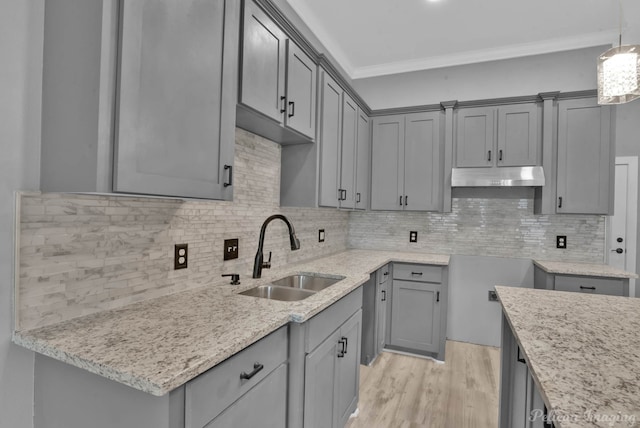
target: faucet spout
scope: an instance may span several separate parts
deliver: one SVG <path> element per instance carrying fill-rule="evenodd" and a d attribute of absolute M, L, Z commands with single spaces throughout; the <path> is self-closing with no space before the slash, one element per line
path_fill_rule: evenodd
<path fill-rule="evenodd" d="M 270 267 L 270 263 L 264 263 L 264 257 L 263 253 L 264 239 L 267 225 L 272 221 L 276 219 L 280 219 L 287 225 L 289 233 L 291 251 L 299 250 L 300 246 L 300 242 L 295 233 L 295 229 L 289 220 L 284 215 L 276 214 L 267 218 L 264 222 L 261 228 L 258 247 L 254 263 L 253 274 L 253 278 L 260 278 L 261 276 L 262 269 Z"/>

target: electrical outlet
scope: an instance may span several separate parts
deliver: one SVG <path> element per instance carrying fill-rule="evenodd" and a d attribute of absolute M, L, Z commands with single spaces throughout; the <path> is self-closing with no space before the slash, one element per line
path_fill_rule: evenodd
<path fill-rule="evenodd" d="M 174 251 L 174 270 L 182 269 L 187 268 L 188 262 L 188 244 L 175 244 Z"/>
<path fill-rule="evenodd" d="M 223 260 L 230 260 L 238 258 L 238 239 L 228 239 L 224 241 L 224 253 Z"/>
<path fill-rule="evenodd" d="M 494 290 L 489 290 L 488 293 L 488 300 L 491 301 L 498 301 L 498 297 L 496 291 Z"/>
<path fill-rule="evenodd" d="M 566 249 L 567 247 L 567 236 L 565 235 L 557 235 L 556 238 L 556 248 L 561 249 Z"/>
<path fill-rule="evenodd" d="M 319 229 L 318 234 L 318 242 L 325 242 L 325 230 L 323 229 Z"/>
<path fill-rule="evenodd" d="M 416 243 L 417 241 L 418 232 L 416 231 L 410 231 L 410 243 Z"/>

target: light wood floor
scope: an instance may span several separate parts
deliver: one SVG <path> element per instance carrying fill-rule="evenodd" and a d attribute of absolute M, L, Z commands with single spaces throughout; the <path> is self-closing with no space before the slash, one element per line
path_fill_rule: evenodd
<path fill-rule="evenodd" d="M 346 428 L 496 428 L 498 415 L 499 348 L 447 341 L 446 348 L 445 364 L 425 359 L 386 352 L 382 353 L 370 367 L 361 366 L 359 414 L 347 423 Z"/>

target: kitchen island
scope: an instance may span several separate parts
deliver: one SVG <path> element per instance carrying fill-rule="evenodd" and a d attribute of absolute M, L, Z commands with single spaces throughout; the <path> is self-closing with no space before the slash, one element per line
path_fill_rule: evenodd
<path fill-rule="evenodd" d="M 640 299 L 614 296 L 593 295 L 567 292 L 496 286 L 496 290 L 503 308 L 503 345 L 501 367 L 500 428 L 515 428 L 510 418 L 512 413 L 513 389 L 509 389 L 508 377 L 513 375 L 514 371 L 509 359 L 509 339 L 519 349 L 518 360 L 523 360 L 547 411 L 547 417 L 557 428 L 614 427 L 640 426 Z M 521 426 L 533 427 L 542 426 L 543 410 L 529 407 Z"/>

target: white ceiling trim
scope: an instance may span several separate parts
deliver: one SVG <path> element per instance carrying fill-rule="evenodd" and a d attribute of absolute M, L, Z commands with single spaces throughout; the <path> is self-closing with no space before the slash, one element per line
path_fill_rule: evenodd
<path fill-rule="evenodd" d="M 547 40 L 529 43 L 504 46 L 488 49 L 470 51 L 425 58 L 356 68 L 352 68 L 351 79 L 357 79 L 381 76 L 385 75 L 440 68 L 456 66 L 536 55 L 572 50 L 597 46 L 610 45 L 616 43 L 618 32 L 613 30 L 581 35 L 574 37 Z M 596 63 L 594 58 L 594 68 Z"/>

